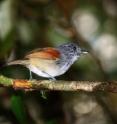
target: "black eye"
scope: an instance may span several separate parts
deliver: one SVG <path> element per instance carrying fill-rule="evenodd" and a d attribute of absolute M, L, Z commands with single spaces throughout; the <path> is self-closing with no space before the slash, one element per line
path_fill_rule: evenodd
<path fill-rule="evenodd" d="M 76 51 L 76 47 L 74 45 L 73 50 Z"/>

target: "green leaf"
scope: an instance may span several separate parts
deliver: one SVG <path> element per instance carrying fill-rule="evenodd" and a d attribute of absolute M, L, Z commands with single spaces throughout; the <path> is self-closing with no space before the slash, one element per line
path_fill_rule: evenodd
<path fill-rule="evenodd" d="M 27 118 L 25 108 L 22 97 L 17 95 L 13 95 L 11 99 L 11 108 L 13 112 L 20 124 L 27 124 L 28 120 L 27 122 Z"/>

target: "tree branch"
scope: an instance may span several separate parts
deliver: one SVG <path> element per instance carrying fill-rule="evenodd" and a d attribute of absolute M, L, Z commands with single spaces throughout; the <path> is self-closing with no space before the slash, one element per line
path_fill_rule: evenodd
<path fill-rule="evenodd" d="M 1 75 L 0 78 L 0 86 L 3 87 L 11 87 L 15 89 L 26 90 L 26 91 L 37 90 L 50 90 L 67 91 L 85 91 L 89 92 L 102 91 L 113 92 L 117 92 L 117 81 L 109 82 L 91 81 L 93 82 L 87 81 L 65 81 L 57 80 L 59 81 L 47 80 L 26 80 L 14 79 L 8 78 L 4 76 Z"/>

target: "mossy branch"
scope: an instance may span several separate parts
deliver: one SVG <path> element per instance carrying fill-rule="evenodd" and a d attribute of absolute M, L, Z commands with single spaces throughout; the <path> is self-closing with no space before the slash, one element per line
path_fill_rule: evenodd
<path fill-rule="evenodd" d="M 109 82 L 87 81 L 63 81 L 59 80 L 55 81 L 49 80 L 26 80 L 14 79 L 8 78 L 4 76 L 1 75 L 0 78 L 0 86 L 3 87 L 11 87 L 15 89 L 26 90 L 26 91 L 37 90 L 50 90 L 67 91 L 85 91 L 89 92 L 102 91 L 113 92 L 117 92 L 117 81 Z"/>

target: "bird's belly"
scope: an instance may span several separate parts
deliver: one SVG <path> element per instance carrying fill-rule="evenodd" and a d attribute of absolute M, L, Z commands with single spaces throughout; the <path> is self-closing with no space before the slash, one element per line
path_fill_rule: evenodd
<path fill-rule="evenodd" d="M 59 66 L 55 64 L 55 62 L 48 60 L 49 61 L 44 62 L 46 61 L 39 61 L 38 64 L 29 65 L 28 68 L 34 73 L 40 76 L 49 78 L 50 77 L 55 77 L 59 75 L 60 75 L 60 70 Z"/>
<path fill-rule="evenodd" d="M 30 67 L 31 72 L 35 73 L 37 75 L 44 77 L 49 77 L 49 75 L 48 75 L 41 70 L 34 66 L 30 66 L 29 69 Z"/>

